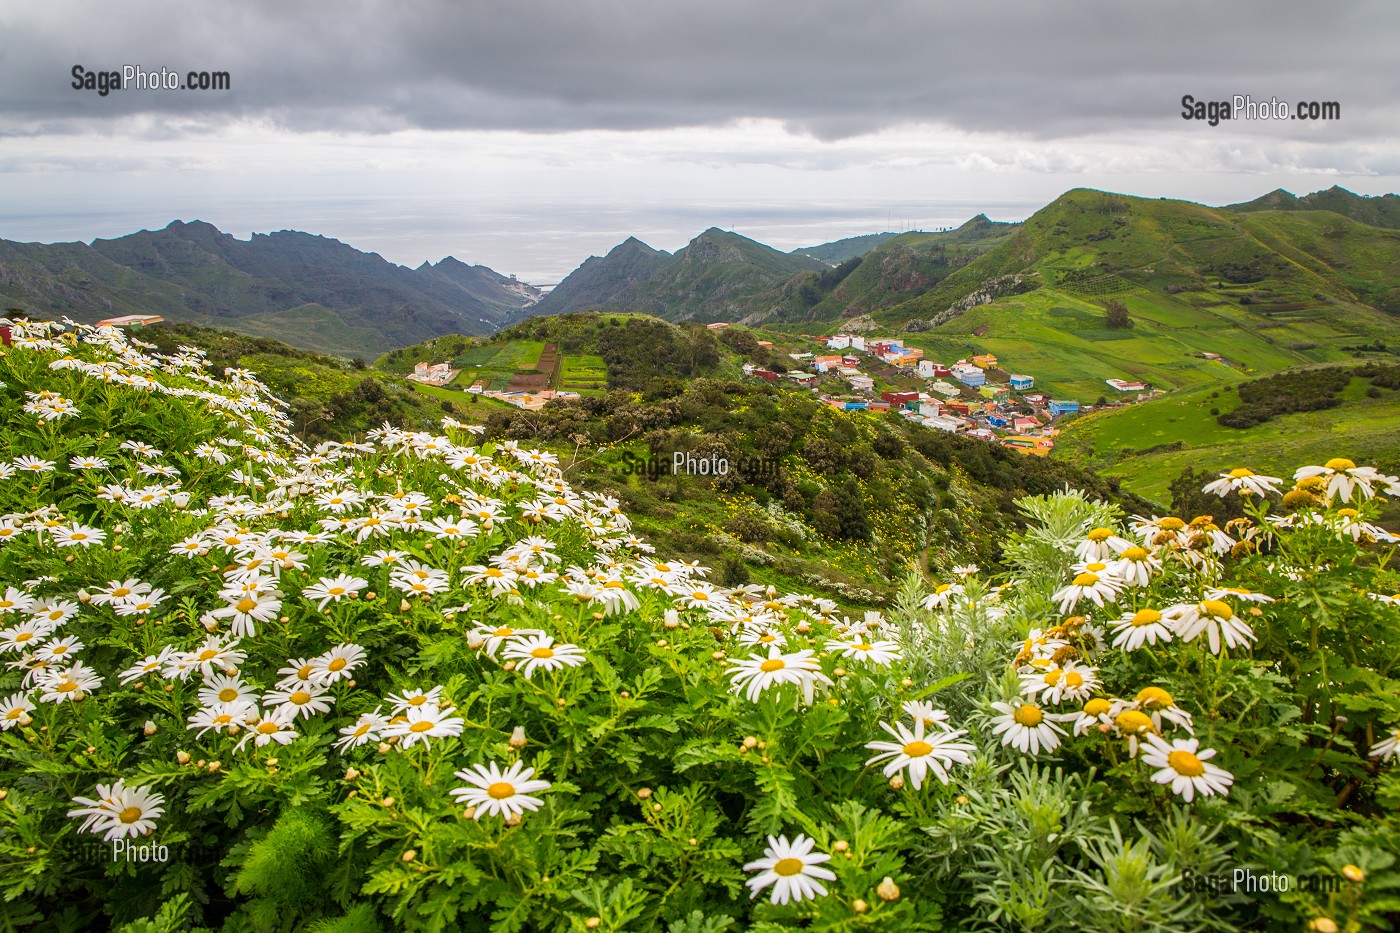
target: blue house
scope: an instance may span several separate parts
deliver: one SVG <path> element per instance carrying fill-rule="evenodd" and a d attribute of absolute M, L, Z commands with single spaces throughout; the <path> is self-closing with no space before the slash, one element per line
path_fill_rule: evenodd
<path fill-rule="evenodd" d="M 863 411 L 868 410 L 868 402 L 864 401 L 846 401 L 844 407 L 845 411 Z"/>
<path fill-rule="evenodd" d="M 988 424 L 997 427 L 1006 427 L 1009 422 L 1007 418 L 999 415 L 988 415 L 987 420 Z"/>
<path fill-rule="evenodd" d="M 1033 377 L 1026 375 L 1018 375 L 1014 374 L 1009 377 L 1010 386 L 1013 390 L 1022 391 L 1031 389 L 1034 385 L 1034 381 Z"/>
<path fill-rule="evenodd" d="M 970 387 L 978 387 L 984 384 L 986 380 L 984 372 L 976 366 L 960 366 L 952 367 L 952 375 L 964 384 Z"/>
<path fill-rule="evenodd" d="M 1052 400 L 1049 404 L 1049 411 L 1052 417 L 1058 416 L 1062 414 L 1079 413 L 1079 403 L 1076 401 L 1066 401 Z"/>

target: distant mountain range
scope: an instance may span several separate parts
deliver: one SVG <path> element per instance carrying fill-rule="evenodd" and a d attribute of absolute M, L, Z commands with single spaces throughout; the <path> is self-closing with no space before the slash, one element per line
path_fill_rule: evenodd
<path fill-rule="evenodd" d="M 448 333 L 487 334 L 518 319 L 541 292 L 482 266 L 465 264 L 451 257 L 410 269 L 328 238 L 288 230 L 239 240 L 207 223 L 175 221 L 160 231 L 143 231 L 119 238 L 82 243 L 40 244 L 0 240 L 0 302 L 43 317 L 66 315 L 85 323 L 124 313 L 153 313 L 171 320 L 222 327 L 258 336 L 273 337 L 303 348 L 371 358 L 388 349 Z"/>
<path fill-rule="evenodd" d="M 85 245 L 0 242 L 0 302 L 28 313 L 90 321 L 120 313 L 147 313 L 284 340 L 299 347 L 365 358 L 445 334 L 488 335 L 527 316 L 594 310 L 644 312 L 667 320 L 801 325 L 820 330 L 855 318 L 911 330 L 938 327 L 968 310 L 1012 294 L 1048 287 L 1092 298 L 1139 290 L 1181 292 L 1221 282 L 1267 284 L 1270 293 L 1249 298 L 1307 317 L 1312 306 L 1368 306 L 1397 316 L 1400 306 L 1400 195 L 1365 197 L 1337 187 L 1300 197 L 1279 189 L 1253 201 L 1213 209 L 1192 202 L 1137 198 L 1084 189 L 1068 192 L 1021 223 L 997 223 L 981 214 L 952 231 L 869 234 L 784 252 L 735 233 L 709 228 L 675 253 L 658 250 L 631 236 L 604 256 L 589 258 L 549 293 L 451 257 L 410 270 L 326 237 L 286 231 L 239 240 L 197 220 Z"/>

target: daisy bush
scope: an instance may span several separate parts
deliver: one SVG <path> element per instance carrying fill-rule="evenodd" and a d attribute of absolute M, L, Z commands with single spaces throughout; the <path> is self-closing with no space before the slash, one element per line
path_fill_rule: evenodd
<path fill-rule="evenodd" d="M 113 328 L 17 321 L 0 370 L 0 860 L 6 870 L 0 920 L 12 929 L 457 930 L 1111 929 L 1385 928 L 1393 913 L 1400 682 L 1393 680 L 1400 616 L 1389 534 L 1376 524 L 1377 500 L 1400 493 L 1394 477 L 1342 460 L 1300 469 L 1294 486 L 1237 470 L 1211 492 L 1247 498 L 1249 518 L 1217 527 L 1210 517 L 1126 516 L 1074 493 L 1023 501 L 1030 529 L 1003 544 L 1006 574 L 962 565 L 938 582 L 911 576 L 893 605 L 873 612 L 763 586 L 719 587 L 706 567 L 671 560 L 635 535 L 617 501 L 570 484 L 553 452 L 482 440 L 450 417 L 432 433 L 383 426 L 359 442 L 304 445 L 290 431 L 286 405 L 245 369 L 215 374 L 196 347 L 165 354 Z M 1254 898 L 1187 890 L 1182 875 L 1239 866 L 1341 878 L 1340 888 Z M 133 861 L 113 854 L 128 842 L 160 849 L 162 857 Z"/>

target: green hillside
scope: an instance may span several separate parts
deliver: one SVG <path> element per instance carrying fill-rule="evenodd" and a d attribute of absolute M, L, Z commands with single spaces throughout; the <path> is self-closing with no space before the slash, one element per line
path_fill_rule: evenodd
<path fill-rule="evenodd" d="M 1400 227 L 1400 195 L 1365 196 L 1356 194 L 1338 186 L 1299 197 L 1281 188 L 1252 201 L 1227 206 L 1227 210 L 1243 212 L 1284 210 L 1289 211 L 1329 211 L 1369 225 L 1394 229 Z"/>
<path fill-rule="evenodd" d="M 1075 420 L 1061 433 L 1055 454 L 1122 482 L 1123 487 L 1160 503 L 1168 502 L 1168 485 L 1186 469 L 1216 472 L 1245 466 L 1257 472 L 1281 476 L 1299 464 L 1321 463 L 1338 456 L 1369 463 L 1388 473 L 1400 472 L 1400 392 L 1395 389 L 1400 371 L 1393 362 L 1376 367 L 1334 366 L 1350 375 L 1334 407 L 1282 414 L 1250 427 L 1230 427 L 1220 423 L 1218 415 L 1235 411 L 1241 406 L 1240 392 L 1232 386 L 1203 386 L 1125 408 L 1097 411 Z"/>
<path fill-rule="evenodd" d="M 806 256 L 834 265 L 853 258 L 858 258 L 885 241 L 900 234 L 889 232 L 883 232 L 845 238 L 815 246 L 793 249 L 792 253 Z"/>

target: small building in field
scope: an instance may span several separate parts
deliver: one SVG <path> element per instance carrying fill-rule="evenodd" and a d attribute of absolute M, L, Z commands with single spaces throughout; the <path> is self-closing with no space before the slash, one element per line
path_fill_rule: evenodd
<path fill-rule="evenodd" d="M 849 377 L 848 381 L 852 388 L 861 391 L 872 392 L 874 385 L 874 381 L 872 377 L 859 375 Z"/>
<path fill-rule="evenodd" d="M 881 398 L 885 401 L 893 405 L 903 405 L 908 402 L 917 400 L 920 397 L 918 391 L 886 391 L 881 393 Z"/>
<path fill-rule="evenodd" d="M 1034 378 L 1028 375 L 1012 374 L 1009 378 L 1010 388 L 1017 391 L 1024 391 L 1032 389 L 1034 385 Z"/>
<path fill-rule="evenodd" d="M 751 374 L 768 382 L 776 382 L 778 378 L 778 374 L 770 370 L 761 368 L 755 368 Z"/>
<path fill-rule="evenodd" d="M 1051 400 L 1048 407 L 1051 417 L 1057 417 L 1064 414 L 1071 414 L 1078 413 L 1080 409 L 1080 405 L 1077 401 L 1065 400 Z"/>
<path fill-rule="evenodd" d="M 980 396 L 987 399 L 996 400 L 1002 400 L 1008 398 L 1010 393 L 1008 388 L 1005 386 L 989 384 L 982 384 L 978 390 Z"/>
<path fill-rule="evenodd" d="M 945 365 L 926 359 L 921 359 L 918 363 L 918 372 L 921 377 L 926 378 L 939 378 L 951 375 L 951 370 Z"/>
<path fill-rule="evenodd" d="M 982 354 L 971 357 L 971 362 L 978 367 L 982 369 L 995 369 L 998 365 L 998 361 L 996 356 L 992 354 Z"/>
<path fill-rule="evenodd" d="M 965 385 L 976 388 L 984 384 L 986 380 L 984 372 L 975 366 L 960 364 L 952 367 L 952 375 Z"/>
<path fill-rule="evenodd" d="M 730 324 L 726 322 L 716 322 L 705 325 L 711 330 L 724 329 L 730 327 Z"/>

